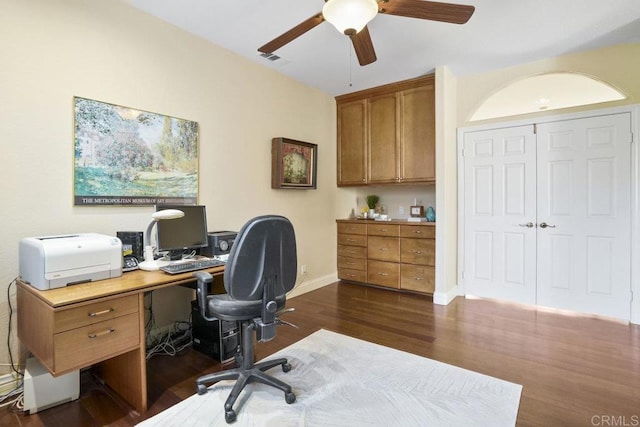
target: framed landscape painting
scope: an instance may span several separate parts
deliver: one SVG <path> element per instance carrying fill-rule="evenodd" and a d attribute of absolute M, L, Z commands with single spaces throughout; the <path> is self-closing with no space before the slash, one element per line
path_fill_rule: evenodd
<path fill-rule="evenodd" d="M 74 205 L 150 205 L 165 203 L 196 204 L 198 195 L 198 123 L 192 121 L 74 96 Z"/>
<path fill-rule="evenodd" d="M 298 189 L 316 189 L 317 163 L 317 145 L 286 138 L 279 137 L 272 139 L 272 188 L 277 189 L 285 188 Z"/>

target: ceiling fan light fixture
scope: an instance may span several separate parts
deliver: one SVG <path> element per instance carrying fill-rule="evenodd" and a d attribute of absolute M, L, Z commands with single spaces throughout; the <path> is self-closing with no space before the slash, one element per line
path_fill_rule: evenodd
<path fill-rule="evenodd" d="M 378 12 L 378 6 L 376 0 L 329 0 L 325 3 L 322 12 L 324 19 L 328 21 L 339 31 L 344 34 L 351 35 L 359 32 L 375 17 Z"/>

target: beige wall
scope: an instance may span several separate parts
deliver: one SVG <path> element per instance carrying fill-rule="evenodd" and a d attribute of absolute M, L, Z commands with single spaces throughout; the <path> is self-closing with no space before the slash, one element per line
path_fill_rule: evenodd
<path fill-rule="evenodd" d="M 0 228 L 0 336 L 6 337 L 8 311 L 5 288 L 18 274 L 18 241 L 23 237 L 65 233 L 96 232 L 112 235 L 118 230 L 144 230 L 154 209 L 150 207 L 73 207 L 73 166 L 72 102 L 75 95 L 197 121 L 200 127 L 200 203 L 207 205 L 210 230 L 237 230 L 251 216 L 268 213 L 283 214 L 292 220 L 297 234 L 299 263 L 307 265 L 308 274 L 298 278 L 300 288 L 319 286 L 335 279 L 335 200 L 335 104 L 332 97 L 223 50 L 116 1 L 52 0 L 0 0 L 0 140 L 5 158 L 2 184 L 2 224 Z M 271 137 L 284 136 L 318 144 L 318 189 L 314 191 L 272 190 L 270 186 Z M 154 292 L 154 311 L 159 324 L 188 319 L 190 290 L 176 289 Z M 0 346 L 0 363 L 8 363 L 7 346 Z M 18 345 L 14 338 L 14 360 Z M 9 371 L 3 365 L 0 373 Z"/>
<path fill-rule="evenodd" d="M 476 75 L 458 77 L 458 101 L 457 122 L 458 126 L 469 125 L 468 121 L 478 107 L 491 95 L 512 83 L 526 77 L 553 72 L 572 72 L 584 74 L 613 86 L 628 96 L 625 100 L 572 108 L 528 115 L 521 115 L 516 118 L 544 116 L 562 113 L 614 106 L 640 103 L 640 80 L 637 76 L 640 68 L 640 43 L 632 43 L 551 58 Z M 472 123 L 475 125 L 490 122 L 502 121 L 506 119 L 498 119 Z"/>

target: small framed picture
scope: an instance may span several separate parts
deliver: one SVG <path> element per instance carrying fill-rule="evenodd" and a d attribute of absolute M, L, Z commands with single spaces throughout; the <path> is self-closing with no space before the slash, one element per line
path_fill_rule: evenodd
<path fill-rule="evenodd" d="M 424 217 L 424 207 L 422 206 L 411 206 L 410 209 L 410 216 L 413 217 Z"/>
<path fill-rule="evenodd" d="M 272 183 L 271 187 L 275 189 L 316 189 L 317 161 L 317 145 L 311 143 L 303 142 L 281 137 L 272 139 Z"/>

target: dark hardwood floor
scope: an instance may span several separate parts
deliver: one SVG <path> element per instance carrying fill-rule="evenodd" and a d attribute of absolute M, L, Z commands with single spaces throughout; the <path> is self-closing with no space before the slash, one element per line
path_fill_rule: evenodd
<path fill-rule="evenodd" d="M 402 294 L 391 291 L 341 283 L 328 286 L 292 299 L 287 303 L 297 311 L 286 315 L 286 320 L 299 325 L 299 329 L 281 326 L 274 341 L 256 346 L 256 358 L 260 359 L 322 328 L 423 356 L 523 385 L 517 424 L 524 426 L 640 426 L 640 327 L 592 317 L 557 313 L 547 310 L 485 300 L 457 298 L 448 306 L 433 305 L 429 297 Z M 4 408 L 0 410 L 0 425 L 69 427 L 80 426 L 131 426 L 158 413 L 195 393 L 195 378 L 204 373 L 221 369 L 221 365 L 204 355 L 190 349 L 175 357 L 157 356 L 148 361 L 148 389 L 149 411 L 139 415 L 112 394 L 87 371 L 81 374 L 81 399 L 28 416 Z"/>

